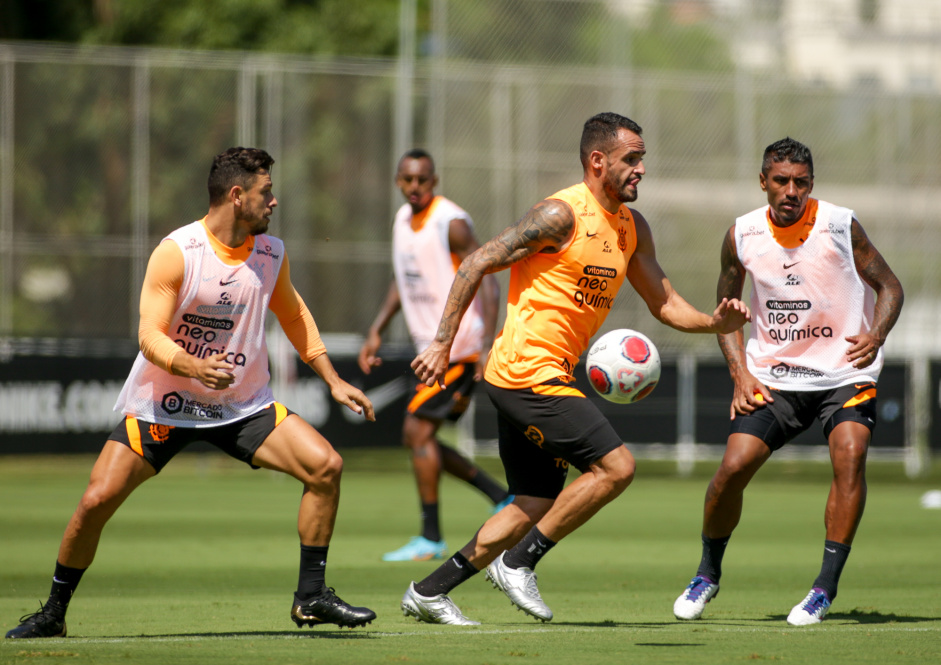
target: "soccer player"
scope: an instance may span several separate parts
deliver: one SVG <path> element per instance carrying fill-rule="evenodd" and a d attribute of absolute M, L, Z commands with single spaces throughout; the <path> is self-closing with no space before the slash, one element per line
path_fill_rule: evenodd
<path fill-rule="evenodd" d="M 377 355 L 381 344 L 381 334 L 397 312 L 401 309 L 417 353 L 423 351 L 432 342 L 458 263 L 479 247 L 469 214 L 446 198 L 433 193 L 438 181 L 432 157 L 424 150 L 414 149 L 403 155 L 398 164 L 396 182 L 407 202 L 397 212 L 393 226 L 393 259 L 394 275 L 385 300 L 369 330 L 358 357 L 359 366 L 366 375 L 382 361 Z M 475 384 L 481 379 L 496 327 L 498 286 L 495 278 L 489 275 L 460 326 L 452 348 L 444 388 L 419 384 L 408 405 L 403 428 L 403 444 L 409 448 L 421 505 L 421 533 L 402 547 L 383 555 L 383 561 L 397 561 L 441 559 L 447 550 L 439 521 L 439 481 L 442 470 L 479 489 L 499 510 L 509 497 L 505 488 L 457 451 L 443 444 L 435 435 L 444 420 L 456 421 L 467 409 Z"/>
<path fill-rule="evenodd" d="M 65 612 L 81 577 L 92 562 L 105 524 L 136 487 L 156 474 L 180 451 L 194 441 L 205 441 L 254 468 L 275 469 L 297 478 L 303 486 L 298 519 L 301 552 L 299 580 L 289 615 L 298 626 L 327 623 L 350 627 L 364 625 L 376 617 L 371 609 L 347 605 L 325 583 L 325 567 L 338 504 L 342 459 L 325 438 L 297 415 L 275 401 L 270 388 L 264 322 L 270 308 L 302 358 L 328 385 L 334 400 L 374 421 L 373 406 L 363 393 L 340 378 L 330 362 L 312 316 L 292 284 L 283 241 L 266 233 L 277 201 L 272 191 L 272 157 L 262 149 L 230 148 L 214 158 L 208 177 L 209 211 L 204 218 L 175 230 L 151 254 L 141 293 L 139 337 L 141 349 L 115 407 L 126 416 L 110 435 L 92 470 L 90 482 L 64 533 L 56 563 L 48 602 L 6 634 L 7 639 L 66 636 Z"/>
<path fill-rule="evenodd" d="M 744 489 L 772 453 L 819 420 L 829 447 L 833 477 L 824 515 L 826 533 L 822 565 L 808 595 L 790 611 L 786 622 L 797 627 L 821 623 L 837 594 L 838 583 L 863 512 L 866 496 L 865 461 L 876 418 L 876 385 L 883 362 L 881 347 L 898 318 L 904 295 L 898 279 L 868 238 L 852 210 L 810 198 L 815 178 L 810 149 L 789 137 L 765 148 L 759 183 L 769 203 L 735 220 L 722 244 L 717 296 L 723 299 L 740 297 L 747 274 L 752 280 L 751 308 L 754 320 L 746 348 L 741 331 L 718 336 L 735 387 L 730 408 L 731 424 L 725 455 L 706 492 L 702 532 L 702 558 L 695 577 L 673 605 L 677 619 L 699 619 L 707 602 L 718 593 L 723 554 L 742 513 Z"/>
<path fill-rule="evenodd" d="M 632 480 L 636 463 L 617 433 L 592 402 L 571 385 L 576 364 L 607 315 L 625 276 L 658 320 L 681 331 L 725 333 L 739 329 L 749 317 L 747 306 L 736 300 L 723 301 L 711 315 L 697 311 L 674 290 L 657 261 L 651 230 L 643 215 L 623 204 L 636 200 L 637 187 L 645 173 L 643 158 L 647 151 L 638 124 L 616 113 L 601 113 L 586 121 L 579 146 L 584 180 L 536 204 L 520 220 L 466 258 L 457 273 L 433 343 L 411 363 L 419 379 L 429 385 L 440 383 L 448 367 L 449 355 L 460 322 L 484 276 L 511 267 L 506 323 L 493 345 L 485 376 L 485 390 L 498 411 L 499 448 L 514 501 L 485 522 L 470 542 L 426 578 L 409 586 L 401 602 L 404 613 L 425 622 L 466 625 L 477 624 L 463 615 L 447 594 L 486 566 L 490 582 L 505 593 L 518 608 L 544 622 L 554 616 L 537 589 L 534 567 L 553 546 L 624 491 Z M 564 488 L 569 465 L 576 467 L 582 474 Z"/>

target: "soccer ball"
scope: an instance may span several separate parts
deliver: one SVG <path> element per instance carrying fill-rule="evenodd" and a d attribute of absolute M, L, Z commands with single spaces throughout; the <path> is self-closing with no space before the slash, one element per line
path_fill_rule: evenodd
<path fill-rule="evenodd" d="M 587 376 L 593 388 L 600 396 L 609 401 L 620 404 L 629 404 L 643 399 L 653 390 L 659 379 L 661 371 L 661 361 L 658 351 L 649 338 L 639 332 L 628 329 L 618 329 L 606 333 L 597 339 L 588 352 L 586 366 Z"/>

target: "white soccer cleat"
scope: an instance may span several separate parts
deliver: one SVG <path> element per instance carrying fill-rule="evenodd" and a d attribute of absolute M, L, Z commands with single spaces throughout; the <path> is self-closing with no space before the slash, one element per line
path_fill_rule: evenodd
<path fill-rule="evenodd" d="M 405 616 L 413 616 L 419 621 L 430 623 L 453 625 L 480 625 L 480 622 L 474 621 L 466 617 L 446 594 L 441 594 L 429 597 L 423 596 L 416 591 L 412 582 L 402 599 L 401 608 Z"/>
<path fill-rule="evenodd" d="M 487 567 L 486 576 L 494 587 L 503 591 L 517 608 L 543 622 L 551 621 L 553 614 L 550 608 L 543 602 L 536 583 L 536 574 L 530 569 L 525 567 L 517 569 L 513 569 L 506 566 L 503 561 L 504 552 Z"/>
<path fill-rule="evenodd" d="M 680 596 L 675 601 L 673 610 L 676 618 L 682 620 L 695 620 L 701 617 L 706 604 L 719 593 L 719 584 L 700 576 L 695 576 Z"/>
<path fill-rule="evenodd" d="M 787 618 L 787 623 L 793 626 L 800 626 L 815 625 L 821 623 L 825 617 L 832 603 L 824 590 L 814 587 L 808 594 L 802 602 L 793 607 Z"/>

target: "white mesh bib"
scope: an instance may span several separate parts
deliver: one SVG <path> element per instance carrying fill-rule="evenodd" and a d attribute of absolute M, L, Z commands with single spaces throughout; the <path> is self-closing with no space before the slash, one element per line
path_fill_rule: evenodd
<path fill-rule="evenodd" d="M 114 409 L 149 422 L 186 427 L 208 427 L 226 424 L 251 415 L 275 401 L 269 385 L 268 358 L 264 328 L 265 316 L 284 256 L 283 241 L 272 236 L 257 235 L 251 257 L 241 265 L 227 265 L 215 255 L 202 223 L 194 222 L 171 233 L 167 238 L 177 244 L 183 252 L 185 269 L 175 311 L 168 332 L 169 337 L 189 354 L 203 358 L 223 351 L 234 366 L 235 381 L 226 389 L 218 391 L 207 388 L 195 379 L 173 375 L 150 362 L 139 353 Z"/>
<path fill-rule="evenodd" d="M 883 365 L 883 355 L 881 349 L 874 363 L 863 370 L 854 368 L 845 356 L 849 344 L 844 337 L 870 331 L 873 319 L 874 292 L 858 275 L 854 262 L 851 238 L 852 210 L 819 201 L 815 223 L 804 244 L 792 249 L 784 248 L 774 238 L 769 227 L 768 205 L 736 219 L 735 236 L 738 256 L 752 281 L 751 306 L 752 315 L 751 332 L 746 348 L 748 370 L 769 387 L 787 390 L 825 390 L 855 382 L 876 381 Z"/>
<path fill-rule="evenodd" d="M 449 224 L 452 219 L 462 219 L 473 229 L 471 218 L 463 209 L 444 197 L 438 195 L 433 201 L 424 225 L 418 232 L 411 229 L 412 211 L 408 204 L 403 205 L 396 214 L 393 229 L 393 265 L 403 313 L 417 352 L 422 352 L 434 339 L 456 271 L 449 245 Z M 462 319 L 450 353 L 450 360 L 454 362 L 481 353 L 483 330 L 482 308 L 476 297 Z"/>

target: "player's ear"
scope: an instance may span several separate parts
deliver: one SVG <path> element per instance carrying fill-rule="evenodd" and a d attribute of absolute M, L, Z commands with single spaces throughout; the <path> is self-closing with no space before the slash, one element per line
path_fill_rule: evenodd
<path fill-rule="evenodd" d="M 233 203 L 234 205 L 239 206 L 241 205 L 241 198 L 243 191 L 240 186 L 237 185 L 232 187 L 229 191 L 229 201 Z"/>
<path fill-rule="evenodd" d="M 759 180 L 760 186 L 762 191 L 767 191 L 767 180 L 765 175 L 762 171 L 759 174 Z"/>
<path fill-rule="evenodd" d="M 590 153 L 588 157 L 589 165 L 595 170 L 599 172 L 604 168 L 606 161 L 606 154 L 599 150 L 595 150 Z"/>

